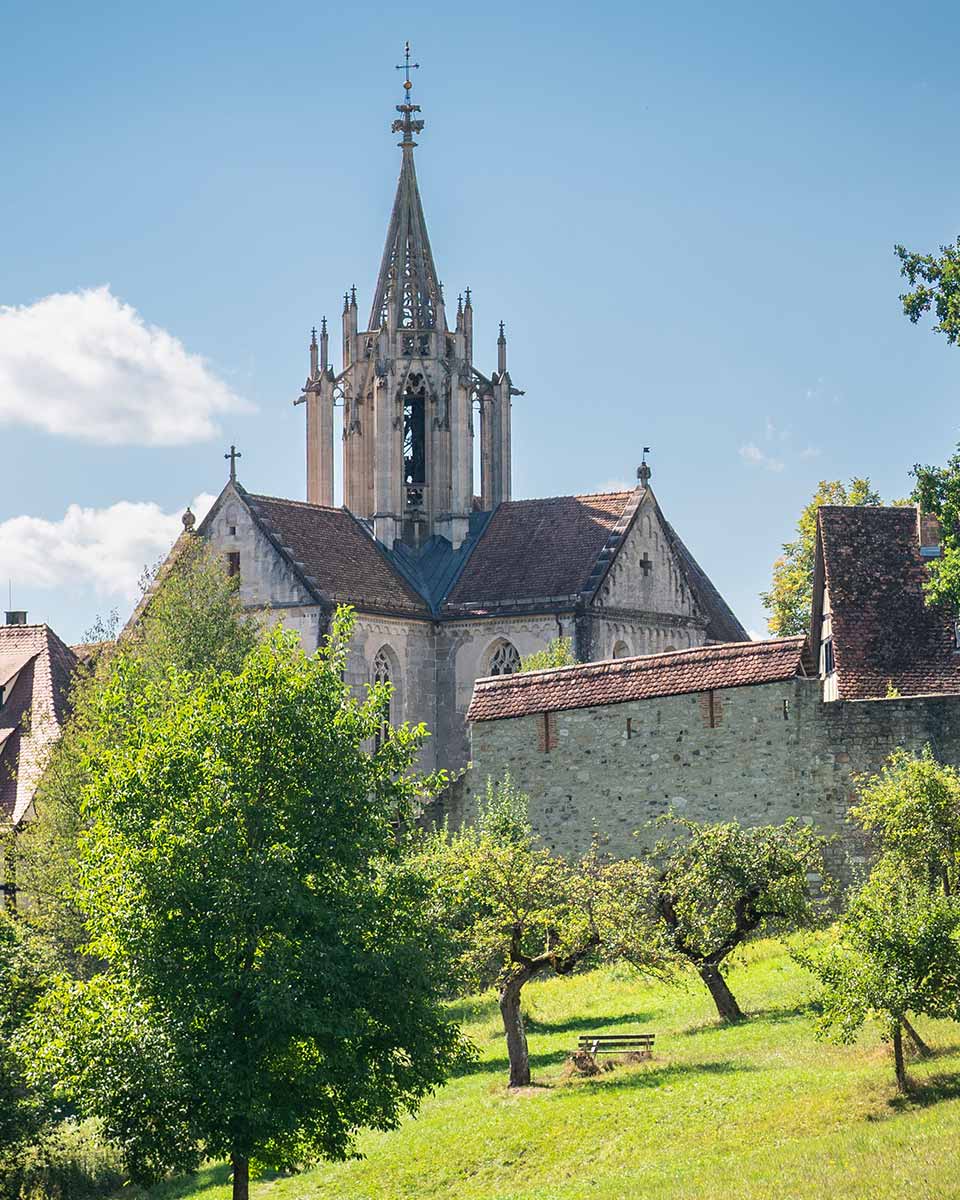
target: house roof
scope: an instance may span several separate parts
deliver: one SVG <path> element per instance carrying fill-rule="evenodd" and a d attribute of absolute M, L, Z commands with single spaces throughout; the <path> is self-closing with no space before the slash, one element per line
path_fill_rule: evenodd
<path fill-rule="evenodd" d="M 637 499 L 636 491 L 621 492 L 502 502 L 494 512 L 466 564 L 447 597 L 445 609 L 494 609 L 507 603 L 576 598 L 586 589 L 599 557 L 624 520 L 629 504 Z"/>
<path fill-rule="evenodd" d="M 960 693 L 960 655 L 956 651 L 954 614 L 947 609 L 926 606 L 922 588 L 927 575 L 926 560 L 920 555 L 916 509 L 912 507 L 824 506 L 818 510 L 818 570 L 829 592 L 839 699 L 852 700 L 885 697 L 892 688 L 902 696 Z M 819 597 L 814 608 L 814 643 L 819 646 Z"/>
<path fill-rule="evenodd" d="M 49 750 L 58 737 L 66 718 L 71 682 L 78 658 L 46 625 L 0 626 L 0 666 L 7 664 L 0 672 L 11 686 L 5 690 L 0 708 L 0 822 L 18 824 L 29 807 Z"/>
<path fill-rule="evenodd" d="M 682 651 L 611 660 L 556 669 L 477 679 L 467 716 L 470 721 L 496 720 L 541 712 L 592 707 L 660 697 L 776 682 L 809 673 L 810 664 L 805 636 L 754 642 L 743 642 L 704 646 Z"/>
<path fill-rule="evenodd" d="M 318 599 L 401 613 L 427 616 L 430 608 L 389 562 L 383 550 L 355 517 L 348 510 L 240 492 L 259 523 L 292 564 Z"/>

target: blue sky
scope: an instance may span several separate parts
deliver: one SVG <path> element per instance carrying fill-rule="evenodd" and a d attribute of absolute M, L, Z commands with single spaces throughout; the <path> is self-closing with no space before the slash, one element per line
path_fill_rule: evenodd
<path fill-rule="evenodd" d="M 494 364 L 497 321 L 507 322 L 511 375 L 527 394 L 515 403 L 515 496 L 592 491 L 633 479 L 643 444 L 652 446 L 653 485 L 670 519 L 750 629 L 765 627 L 757 593 L 768 584 L 771 563 L 818 480 L 867 472 L 887 498 L 906 494 L 914 461 L 943 461 L 959 438 L 960 351 L 901 316 L 894 242 L 930 250 L 960 233 L 960 165 L 952 132 L 960 100 L 956 55 L 960 16 L 955 4 L 520 4 L 364 6 L 222 3 L 22 5 L 0 0 L 0 479 L 0 581 L 13 577 L 14 603 L 73 639 L 112 606 L 127 614 L 136 575 L 174 533 L 184 504 L 222 487 L 228 443 L 241 447 L 240 479 L 251 491 L 303 496 L 303 409 L 291 406 L 306 373 L 309 329 L 325 313 L 337 327 L 343 290 L 355 282 L 364 316 L 370 300 L 400 159 L 390 132 L 403 39 L 412 39 L 424 119 L 417 166 L 434 250 L 448 298 L 473 287 L 479 368 Z"/>

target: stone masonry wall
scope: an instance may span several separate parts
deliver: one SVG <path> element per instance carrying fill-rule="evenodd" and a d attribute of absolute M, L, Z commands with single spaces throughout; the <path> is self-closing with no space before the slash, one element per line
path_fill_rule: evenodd
<path fill-rule="evenodd" d="M 955 698 L 823 704 L 818 680 L 798 680 L 517 718 L 477 723 L 472 728 L 472 764 L 463 816 L 469 820 L 488 777 L 499 778 L 509 771 L 515 783 L 530 796 L 533 823 L 551 845 L 569 854 L 585 851 L 595 831 L 607 837 L 612 851 L 626 855 L 658 838 L 651 821 L 670 811 L 701 821 L 737 820 L 748 825 L 779 823 L 793 816 L 840 836 L 843 850 L 832 855 L 834 871 L 848 879 L 869 851 L 863 836 L 846 820 L 856 774 L 876 771 L 893 748 L 919 749 L 928 740 L 942 760 L 960 765 L 960 700 Z"/>

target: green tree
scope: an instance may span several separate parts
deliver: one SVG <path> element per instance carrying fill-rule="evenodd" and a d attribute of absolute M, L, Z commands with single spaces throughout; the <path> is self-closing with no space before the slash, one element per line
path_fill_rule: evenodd
<path fill-rule="evenodd" d="M 904 313 L 915 324 L 932 308 L 936 311 L 937 321 L 933 330 L 944 334 L 949 344 L 956 345 L 960 339 L 960 236 L 955 245 L 940 246 L 940 255 L 926 255 L 910 251 L 900 244 L 894 248 L 901 265 L 901 275 L 907 279 L 913 290 L 900 296 Z"/>
<path fill-rule="evenodd" d="M 783 545 L 783 554 L 774 562 L 771 588 L 760 597 L 765 608 L 769 611 L 768 630 L 774 636 L 781 637 L 805 634 L 809 631 L 811 610 L 817 525 L 817 509 L 822 505 L 876 505 L 881 503 L 880 497 L 873 489 L 868 478 L 852 478 L 848 486 L 837 480 L 820 482 L 811 500 L 803 509 L 797 524 L 797 538 Z"/>
<path fill-rule="evenodd" d="M 157 680 L 137 658 L 123 658 L 96 698 L 99 723 L 113 735 L 99 754 L 82 795 L 87 826 L 80 838 L 78 898 L 102 972 L 90 980 L 65 981 L 42 1002 L 30 1031 L 36 1074 L 73 1099 L 125 1150 L 131 1172 L 147 1178 L 206 1156 L 231 1158 L 234 1200 L 247 1200 L 250 1159 L 276 1167 L 350 1154 L 358 1127 L 391 1128 L 463 1058 L 463 1042 L 440 1002 L 449 987 L 449 959 L 443 939 L 422 918 L 429 899 L 427 883 L 402 860 L 399 832 L 411 819 L 416 798 L 443 785 L 442 776 L 418 777 L 413 765 L 426 731 L 399 726 L 370 751 L 386 712 L 389 685 L 378 685 L 358 701 L 341 678 L 353 618 L 340 611 L 330 637 L 314 657 L 305 656 L 295 635 L 277 630 L 249 654 L 239 673 L 169 671 Z"/>
<path fill-rule="evenodd" d="M 889 756 L 876 775 L 859 779 L 859 800 L 850 808 L 851 815 L 876 838 L 882 852 L 893 852 L 902 866 L 930 891 L 939 891 L 948 896 L 960 894 L 960 773 L 956 768 L 936 762 L 929 744 L 917 756 L 899 748 Z"/>
<path fill-rule="evenodd" d="M 105 726 L 99 697 L 122 670 L 128 688 L 136 678 L 142 690 L 148 681 L 163 682 L 169 669 L 194 672 L 238 670 L 257 640 L 257 627 L 240 604 L 237 578 L 228 576 L 221 558 L 201 537 L 191 537 L 181 542 L 178 555 L 165 570 L 147 573 L 143 581 L 145 593 L 137 623 L 117 644 L 107 644 L 90 666 L 79 668 L 71 693 L 71 714 L 62 737 L 52 753 L 35 797 L 36 820 L 23 827 L 16 842 L 18 885 L 26 897 L 25 916 L 51 943 L 65 968 L 73 973 L 96 969 L 95 960 L 78 952 L 86 940 L 82 917 L 74 900 L 78 839 L 86 823 L 81 811 L 81 796 L 90 779 L 101 750 L 120 735 L 120 714 L 111 713 L 111 726 Z M 89 631 L 84 641 L 103 641 L 115 624 L 112 618 Z M 151 694 L 160 698 L 164 689 L 158 685 Z"/>
<path fill-rule="evenodd" d="M 49 1092 L 28 1085 L 24 1065 L 15 1043 L 17 1033 L 36 1005 L 43 990 L 47 966 L 41 948 L 23 924 L 0 909 L 0 1196 L 7 1195 L 6 1180 L 13 1173 L 22 1151 L 40 1134 L 53 1117 Z"/>
<path fill-rule="evenodd" d="M 746 1019 L 724 976 L 724 964 L 731 953 L 753 936 L 775 934 L 813 923 L 819 911 L 808 889 L 808 874 L 815 873 L 827 880 L 822 856 L 827 839 L 809 827 L 792 819 L 779 826 L 745 828 L 736 823 L 702 824 L 687 819 L 669 818 L 680 830 L 679 836 L 657 847 L 654 857 L 660 863 L 656 884 L 656 907 L 673 949 L 680 958 L 695 968 L 709 991 L 722 1021 L 740 1021 Z"/>
<path fill-rule="evenodd" d="M 960 612 L 960 446 L 943 467 L 915 465 L 912 474 L 917 482 L 911 498 L 920 505 L 921 511 L 935 515 L 940 521 L 940 555 L 927 563 L 928 577 L 923 587 L 929 604 L 946 606 L 955 614 Z"/>
<path fill-rule="evenodd" d="M 854 898 L 825 945 L 812 944 L 799 950 L 796 957 L 820 979 L 822 1014 L 818 1022 L 818 1036 L 851 1044 L 869 1017 L 878 1022 L 882 1037 L 893 1044 L 897 1090 L 908 1089 L 902 1035 L 906 1029 L 924 1053 L 928 1050 L 911 1025 L 907 1014 L 918 1013 L 937 1018 L 960 1019 L 960 906 L 956 898 L 931 891 L 908 871 L 897 854 L 882 855 L 865 885 Z"/>
<path fill-rule="evenodd" d="M 444 828 L 428 836 L 421 850 L 421 862 L 436 882 L 434 920 L 445 925 L 460 945 L 460 982 L 467 987 L 496 986 L 509 1061 L 509 1087 L 527 1086 L 531 1080 L 529 1053 L 521 1006 L 523 988 L 530 980 L 552 974 L 561 976 L 598 959 L 625 957 L 647 972 L 665 974 L 671 965 L 649 911 L 649 868 L 636 861 L 606 862 L 595 852 L 573 863 L 538 843 L 529 824 L 526 798 L 506 779 L 489 787 L 477 822 L 452 834 Z"/>
<path fill-rule="evenodd" d="M 574 654 L 572 639 L 568 637 L 557 637 L 551 641 L 545 649 L 523 657 L 519 668 L 519 672 L 525 672 L 571 666 L 577 664 L 577 660 Z"/>

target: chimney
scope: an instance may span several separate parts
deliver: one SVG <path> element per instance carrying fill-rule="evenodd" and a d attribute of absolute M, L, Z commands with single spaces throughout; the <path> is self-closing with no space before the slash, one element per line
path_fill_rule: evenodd
<path fill-rule="evenodd" d="M 27 612 L 24 610 L 11 610 L 5 612 L 5 624 L 8 626 L 23 626 L 27 624 Z"/>
<path fill-rule="evenodd" d="M 939 519 L 935 514 L 924 512 L 917 504 L 917 518 L 918 540 L 920 553 L 923 558 L 936 558 L 940 556 L 941 529 Z"/>

